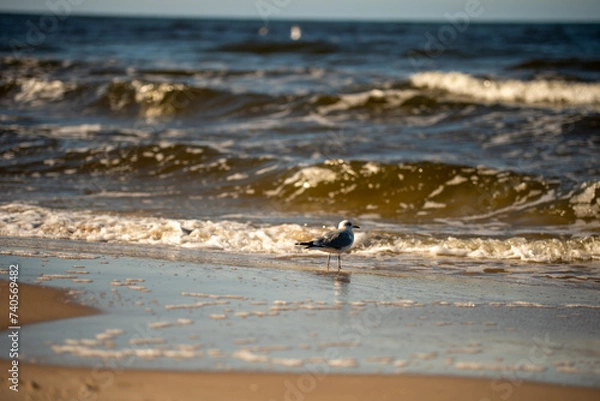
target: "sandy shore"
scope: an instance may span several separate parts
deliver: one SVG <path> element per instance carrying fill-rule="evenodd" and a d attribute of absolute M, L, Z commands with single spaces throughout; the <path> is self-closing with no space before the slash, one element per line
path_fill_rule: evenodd
<path fill-rule="evenodd" d="M 292 401 L 315 400 L 384 400 L 388 399 L 421 400 L 530 400 L 534 399 L 555 400 L 573 399 L 580 400 L 600 400 L 600 389 L 596 388 L 522 381 L 518 375 L 511 380 L 499 373 L 497 379 L 446 376 L 435 374 L 414 374 L 410 373 L 386 374 L 340 373 L 334 370 L 325 373 L 302 368 L 292 373 L 266 371 L 238 370 L 234 372 L 181 369 L 140 369 L 140 364 L 125 368 L 117 363 L 110 368 L 111 362 L 88 362 L 86 367 L 51 366 L 42 359 L 20 363 L 20 377 L 19 393 L 12 392 L 6 384 L 0 387 L 0 399 L 5 400 L 162 400 L 288 400 Z M 76 317 L 103 318 L 103 314 L 90 316 L 98 311 L 92 307 L 76 304 L 66 290 L 21 283 L 20 288 L 20 324 L 26 328 L 31 324 L 56 319 L 71 319 L 63 324 L 64 329 L 88 325 L 77 324 Z M 170 284 L 153 287 L 149 284 L 154 280 L 147 274 L 146 281 L 124 291 L 120 285 L 113 291 L 124 304 L 140 303 L 140 307 L 151 304 L 143 299 L 146 294 L 154 299 L 160 299 L 159 289 L 170 288 Z M 114 261 L 66 261 L 59 259 L 39 262 L 43 271 L 48 271 L 53 262 L 62 269 L 72 269 L 73 263 L 86 264 L 86 268 L 77 265 L 78 270 L 88 270 L 96 282 L 106 271 L 99 270 L 94 276 L 95 265 L 103 269 L 111 263 L 119 265 L 119 269 L 126 269 L 128 261 L 121 259 Z M 239 322 L 251 330 L 272 320 L 276 326 L 278 319 L 290 319 L 300 311 L 281 311 L 280 315 L 253 322 L 250 317 L 240 318 Z M 232 310 L 227 320 L 207 319 L 223 329 L 235 323 Z M 222 272 L 217 276 L 220 281 L 231 272 L 239 282 L 244 274 L 241 268 Z M 31 272 L 40 259 L 24 259 L 23 265 L 30 267 L 28 279 L 40 275 Z M 1 361 L 0 380 L 7 384 L 9 361 Z M 321 304 L 304 304 L 312 307 L 306 316 L 317 319 Z M 414 363 L 429 363 L 431 355 L 416 354 Z M 224 306 L 234 308 L 237 301 L 242 307 L 251 301 L 230 297 L 232 302 Z M 1 282 L 0 299 L 8 299 L 7 282 Z M 161 262 L 165 270 L 159 270 L 157 274 L 172 271 L 178 265 Z M 185 325 L 156 330 L 160 333 L 190 327 Z M 435 311 L 439 304 L 422 306 L 420 310 Z M 327 277 L 313 276 L 317 283 L 328 284 Z M 352 315 L 369 305 L 352 305 Z M 0 313 L 7 317 L 7 303 L 3 301 Z M 130 300 L 119 294 L 139 294 Z M 404 318 L 408 318 L 406 305 L 402 305 Z M 361 285 L 362 278 L 358 277 L 352 285 Z M 436 324 L 438 330 L 443 330 L 447 324 Z M 290 283 L 297 283 L 295 276 L 289 276 Z M 272 277 L 266 277 L 267 283 L 276 283 Z M 2 318 L 2 328 L 7 329 L 6 319 Z M 280 289 L 288 293 L 291 289 L 285 285 Z M 306 274 L 302 272 L 288 272 L 287 275 Z M 34 344 L 20 344 L 25 350 Z M 290 306 L 275 302 L 273 307 Z M 153 266 L 144 265 L 145 269 L 157 270 Z M 164 314 L 172 313 L 171 309 L 165 307 Z M 206 270 L 214 277 L 214 268 Z M 130 263 L 139 264 L 140 260 L 132 259 Z M 455 311 L 470 310 L 460 306 Z M 65 283 L 64 287 L 71 287 L 75 284 Z M 367 278 L 369 283 L 378 278 Z M 471 329 L 475 324 L 465 326 Z M 176 279 L 180 273 L 174 273 Z"/>
<path fill-rule="evenodd" d="M 308 374 L 225 373 L 155 371 L 132 370 L 122 371 L 98 370 L 83 368 L 61 368 L 28 364 L 23 367 L 23 386 L 26 397 L 20 399 L 43 400 L 155 401 L 172 400 L 242 400 L 255 401 L 286 400 L 292 401 L 345 400 L 391 400 L 395 399 L 432 401 L 437 400 L 534 400 L 599 400 L 600 390 L 585 388 L 533 383 L 523 383 L 516 387 L 505 384 L 499 391 L 490 380 L 427 376 L 395 375 L 340 375 L 312 376 Z M 18 399 L 4 387 L 0 391 L 0 397 L 4 400 Z"/>

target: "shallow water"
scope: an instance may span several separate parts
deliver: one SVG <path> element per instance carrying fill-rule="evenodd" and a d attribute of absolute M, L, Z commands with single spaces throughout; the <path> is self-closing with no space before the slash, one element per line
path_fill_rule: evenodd
<path fill-rule="evenodd" d="M 467 279 L 435 275 L 426 271 L 405 273 L 395 277 L 349 272 L 340 275 L 328 274 L 319 269 L 274 269 L 268 265 L 248 267 L 235 266 L 249 262 L 240 256 L 228 256 L 226 265 L 214 261 L 201 263 L 107 256 L 73 259 L 64 253 L 61 258 L 48 255 L 44 257 L 2 256 L 3 263 L 19 263 L 21 273 L 19 281 L 69 288 L 82 302 L 103 309 L 103 314 L 70 320 L 42 323 L 21 328 L 20 340 L 26 350 L 23 360 L 119 371 L 128 368 L 194 370 L 241 370 L 296 371 L 323 375 L 331 373 L 410 373 L 479 376 L 512 383 L 525 380 L 592 386 L 597 386 L 600 360 L 592 350 L 597 349 L 598 305 L 594 290 L 529 285 L 492 279 L 494 291 L 490 291 L 490 280 L 472 276 Z"/>
<path fill-rule="evenodd" d="M 50 252 L 45 257 L 1 256 L 2 263 L 19 263 L 20 281 L 69 288 L 82 302 L 103 309 L 103 314 L 76 319 L 42 323 L 21 328 L 20 340 L 25 351 L 22 360 L 62 365 L 95 367 L 109 373 L 128 368 L 194 370 L 251 370 L 303 372 L 319 376 L 330 373 L 416 373 L 486 377 L 515 386 L 523 380 L 591 386 L 600 385 L 597 328 L 599 307 L 595 290 L 505 282 L 498 278 L 441 276 L 427 271 L 407 271 L 398 276 L 385 276 L 357 271 L 327 274 L 320 268 L 281 268 L 276 261 L 265 262 L 249 261 L 242 255 L 198 263 L 152 259 L 90 255 L 87 260 L 64 254 L 59 259 Z"/>

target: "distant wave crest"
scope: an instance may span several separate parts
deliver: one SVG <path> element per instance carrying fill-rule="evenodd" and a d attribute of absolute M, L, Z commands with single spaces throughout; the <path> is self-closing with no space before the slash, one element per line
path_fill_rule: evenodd
<path fill-rule="evenodd" d="M 586 83 L 551 80 L 534 80 L 530 81 L 512 80 L 498 80 L 476 77 L 460 72 L 443 72 L 433 71 L 414 74 L 410 78 L 411 83 L 418 88 L 424 88 L 442 90 L 454 95 L 463 96 L 488 102 L 498 102 L 559 105 L 583 105 L 596 106 L 600 105 L 600 84 L 594 83 Z"/>

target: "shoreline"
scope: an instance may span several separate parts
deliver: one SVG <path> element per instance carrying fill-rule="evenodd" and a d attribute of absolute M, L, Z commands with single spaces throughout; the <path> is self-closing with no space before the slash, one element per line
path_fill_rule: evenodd
<path fill-rule="evenodd" d="M 315 271 L 281 270 L 187 263 L 126 257 L 74 258 L 65 259 L 17 256 L 23 276 L 20 284 L 20 324 L 24 326 L 21 348 L 26 358 L 19 363 L 19 393 L 10 390 L 7 383 L 10 360 L 0 360 L 0 379 L 6 383 L 0 389 L 0 398 L 4 400 L 22 399 L 23 394 L 32 399 L 130 400 L 197 399 L 199 394 L 206 400 L 288 400 L 292 401 L 344 399 L 353 400 L 378 399 L 461 400 L 599 399 L 600 389 L 594 384 L 561 384 L 537 381 L 525 371 L 498 371 L 491 377 L 473 377 L 433 372 L 416 373 L 400 370 L 396 373 L 337 370 L 321 363 L 327 370 L 313 370 L 311 365 L 285 372 L 271 368 L 252 371 L 252 365 L 229 365 L 218 355 L 211 361 L 210 351 L 223 350 L 229 357 L 239 350 L 282 345 L 279 338 L 264 344 L 258 332 L 254 343 L 235 345 L 238 340 L 252 340 L 246 332 L 233 337 L 232 349 L 223 348 L 230 340 L 214 344 L 218 337 L 241 326 L 257 329 L 258 319 L 277 333 L 283 323 L 295 323 L 307 318 L 317 323 L 330 320 L 329 316 L 342 316 L 354 323 L 362 323 L 365 316 L 391 318 L 397 314 L 405 323 L 407 332 L 425 333 L 429 328 L 442 331 L 455 328 L 460 333 L 467 329 L 498 333 L 508 322 L 499 320 L 491 326 L 491 316 L 484 316 L 480 324 L 474 314 L 471 322 L 460 323 L 466 313 L 477 312 L 478 307 L 452 306 L 429 301 L 423 290 L 434 292 L 439 280 L 402 278 L 404 303 L 396 307 L 375 305 L 358 301 L 347 291 L 357 291 L 356 295 L 382 281 L 382 277 L 358 274 L 352 281 L 342 282 Z M 186 328 L 202 330 L 212 323 L 215 331 L 208 339 L 201 337 L 202 343 L 197 352 L 199 360 L 209 364 L 185 369 L 188 360 L 178 361 L 162 357 L 160 365 L 135 364 L 133 359 L 82 359 L 83 367 L 74 366 L 70 358 L 50 361 L 44 356 L 31 358 L 26 334 L 55 326 L 52 320 L 67 319 L 59 326 L 59 340 L 74 328 L 85 329 L 76 319 L 85 317 L 91 324 L 102 322 L 124 330 L 124 334 L 111 338 L 118 350 L 138 349 L 135 345 L 125 342 L 128 328 L 121 322 L 113 321 L 111 302 L 121 313 L 150 307 L 164 318 L 192 318 L 190 324 L 148 330 L 149 338 L 167 337 L 166 345 L 177 346 L 168 339 Z M 377 326 L 363 325 L 362 345 L 325 343 L 336 339 L 328 331 L 304 341 L 315 341 L 307 350 L 323 354 L 339 352 L 338 358 L 363 359 L 358 348 L 368 346 L 369 337 L 385 328 L 383 321 Z M 483 345 L 453 346 L 450 354 L 443 349 L 410 357 L 405 363 L 427 364 L 449 357 L 463 359 L 485 354 Z M 177 309 L 172 307 L 193 305 L 181 291 L 190 289 L 211 293 L 195 293 L 213 300 L 198 309 Z M 313 302 L 303 301 L 307 309 L 294 310 L 295 291 L 301 293 L 315 285 Z M 505 310 L 527 318 L 523 313 L 552 313 L 554 307 L 534 309 L 523 305 Z M 264 317 L 236 317 L 234 313 L 250 306 L 267 312 Z M 90 283 L 72 282 L 64 272 L 76 270 L 87 274 L 78 276 L 89 278 Z M 420 317 L 426 314 L 442 313 L 445 320 L 427 322 Z M 0 279 L 0 299 L 7 299 L 8 282 Z M 146 280 L 127 287 L 125 277 L 142 277 Z M 43 275 L 50 279 L 50 287 L 35 285 Z M 69 338 L 94 338 L 90 334 L 98 331 L 91 330 Z M 88 307 L 73 299 L 73 292 L 86 295 L 80 298 Z M 187 331 L 182 336 L 184 342 L 195 342 Z M 113 295 L 97 298 L 99 290 L 106 291 Z M 2 301 L 0 313 L 7 313 L 7 302 Z M 40 329 L 28 330 L 28 325 L 40 323 Z M 288 351 L 303 352 L 304 348 L 290 347 Z M 213 362 L 225 366 L 212 371 Z M 155 322 L 158 317 L 152 317 L 141 322 Z M 416 293 L 407 292 L 411 286 L 416 286 Z M 211 285 L 222 284 L 222 292 Z M 343 300 L 340 307 L 330 301 Z M 278 351 L 274 348 L 271 355 L 276 359 Z M 87 350 L 103 350 L 100 345 Z M 243 291 L 256 291 L 257 296 Z M 593 311 L 586 308 L 576 313 Z M 268 316 L 275 309 L 279 314 Z M 271 294 L 262 293 L 268 287 Z M 449 296 L 448 301 L 460 301 Z M 446 282 L 453 289 L 452 280 Z M 318 344 L 327 344 L 321 350 Z"/>

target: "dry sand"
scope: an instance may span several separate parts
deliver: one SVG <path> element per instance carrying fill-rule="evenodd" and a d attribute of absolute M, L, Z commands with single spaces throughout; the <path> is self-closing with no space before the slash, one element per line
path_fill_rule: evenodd
<path fill-rule="evenodd" d="M 404 375 L 369 375 L 343 374 L 331 375 L 235 372 L 236 373 L 126 370 L 57 367 L 32 364 L 20 364 L 20 393 L 11 392 L 6 384 L 9 361 L 2 360 L 0 378 L 4 384 L 0 389 L 0 400 L 129 400 L 279 400 L 302 401 L 343 399 L 348 400 L 390 400 L 394 399 L 445 400 L 535 400 L 600 400 L 600 389 L 523 382 L 495 381 L 487 379 Z M 60 319 L 81 316 L 96 312 L 94 309 L 72 303 L 66 291 L 42 287 L 21 284 L 20 324 L 24 325 L 51 319 Z M 7 282 L 1 282 L 0 299 L 7 299 Z M 2 315 L 7 316 L 6 302 L 2 302 Z M 2 328 L 7 329 L 6 319 L 2 318 Z"/>

